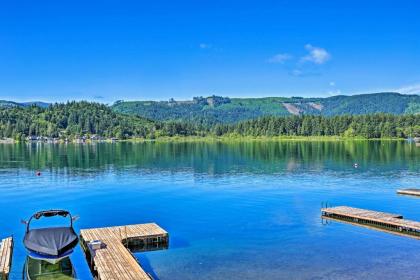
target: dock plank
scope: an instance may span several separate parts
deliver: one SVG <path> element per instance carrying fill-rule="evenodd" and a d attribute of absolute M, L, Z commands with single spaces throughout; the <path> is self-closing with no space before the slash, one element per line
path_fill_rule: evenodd
<path fill-rule="evenodd" d="M 344 206 L 337 206 L 339 207 L 323 208 L 321 210 L 321 214 L 323 218 L 337 220 L 368 227 L 400 235 L 407 236 L 418 239 L 420 239 L 420 222 L 403 219 L 403 216 L 399 214 L 394 214 L 381 212 L 362 209 Z"/>
<path fill-rule="evenodd" d="M 397 190 L 397 193 L 400 194 L 405 195 L 420 196 L 420 189 L 411 188 L 409 189 L 403 189 Z"/>
<path fill-rule="evenodd" d="M 168 233 L 155 223 L 143 224 L 109 227 L 89 229 L 82 229 L 80 235 L 83 248 L 87 257 L 90 262 L 91 269 L 96 275 L 97 279 L 106 280 L 123 280 L 127 279 L 136 280 L 150 280 L 151 278 L 142 268 L 132 253 L 127 246 L 128 241 L 134 241 L 146 243 L 151 242 L 156 242 L 155 238 L 160 238 L 161 242 L 168 242 Z M 92 252 L 89 248 L 88 243 L 99 239 L 105 246 Z"/>
<path fill-rule="evenodd" d="M 9 237 L 2 240 L 0 246 L 0 279 L 8 279 L 9 277 L 12 262 L 13 248 L 13 237 Z"/>

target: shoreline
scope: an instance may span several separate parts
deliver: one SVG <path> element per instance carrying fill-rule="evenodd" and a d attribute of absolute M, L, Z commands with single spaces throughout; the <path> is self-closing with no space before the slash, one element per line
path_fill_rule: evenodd
<path fill-rule="evenodd" d="M 251 136 L 209 136 L 201 137 L 197 136 L 179 137 L 160 137 L 151 141 L 162 142 L 277 142 L 286 141 L 309 142 L 328 142 L 351 141 L 403 141 L 406 139 L 400 138 L 372 138 L 352 137 L 330 136 L 261 136 L 257 137 Z M 129 142 L 136 142 L 136 139 L 128 139 Z M 146 141 L 149 139 L 145 139 Z"/>
<path fill-rule="evenodd" d="M 397 137 L 393 138 L 374 138 L 354 137 L 332 136 L 257 136 L 183 136 L 178 136 L 168 137 L 158 137 L 154 139 L 142 138 L 133 138 L 117 140 L 108 139 L 97 141 L 99 140 L 87 140 L 83 142 L 77 141 L 66 141 L 62 140 L 54 141 L 27 141 L 29 140 L 20 141 L 12 139 L 0 139 L 0 144 L 36 143 L 51 144 L 82 144 L 105 143 L 116 143 L 121 142 L 140 143 L 149 142 L 164 143 L 201 142 L 278 142 L 285 141 L 308 142 L 331 142 L 354 141 L 405 141 L 406 139 Z"/>

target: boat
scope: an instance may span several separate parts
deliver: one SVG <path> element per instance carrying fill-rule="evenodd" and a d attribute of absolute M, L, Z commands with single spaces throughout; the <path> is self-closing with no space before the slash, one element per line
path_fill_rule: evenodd
<path fill-rule="evenodd" d="M 48 210 L 38 212 L 32 215 L 28 221 L 23 221 L 26 225 L 26 230 L 23 242 L 28 254 L 32 259 L 43 260 L 53 264 L 58 262 L 70 256 L 74 248 L 78 243 L 79 239 L 73 228 L 73 222 L 78 218 L 72 216 L 67 210 Z M 70 226 L 35 228 L 31 228 L 31 222 L 44 218 L 49 218 L 59 216 L 65 218 L 69 218 L 70 222 Z"/>
<path fill-rule="evenodd" d="M 57 280 L 57 279 L 64 280 L 69 280 L 76 279 L 76 273 L 69 257 L 62 259 L 56 263 L 52 264 L 46 261 L 42 260 L 34 259 L 28 256 L 26 260 L 23 272 L 23 279 L 28 280 L 48 280 L 52 279 Z"/>

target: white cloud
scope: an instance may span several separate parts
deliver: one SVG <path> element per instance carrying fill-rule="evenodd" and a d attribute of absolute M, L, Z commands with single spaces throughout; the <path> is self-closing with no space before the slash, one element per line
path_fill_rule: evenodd
<path fill-rule="evenodd" d="M 311 44 L 307 44 L 306 43 L 305 48 L 309 53 L 305 56 L 301 58 L 302 63 L 303 62 L 312 62 L 316 64 L 323 64 L 328 61 L 331 57 L 331 56 L 327 51 L 326 49 L 318 47 L 312 46 Z"/>
<path fill-rule="evenodd" d="M 404 86 L 397 89 L 391 91 L 395 91 L 398 92 L 402 94 L 420 94 L 420 84 L 414 84 L 412 85 Z"/>
<path fill-rule="evenodd" d="M 292 59 L 293 57 L 292 55 L 285 53 L 279 53 L 281 54 L 277 54 L 270 58 L 268 60 L 269 63 L 276 63 L 283 64 L 288 60 Z"/>
<path fill-rule="evenodd" d="M 339 95 L 342 93 L 341 90 L 337 89 L 337 90 L 328 91 L 328 93 L 330 96 L 334 96 Z"/>
<path fill-rule="evenodd" d="M 303 72 L 302 71 L 298 69 L 295 69 L 293 70 L 289 73 L 293 76 L 299 77 L 303 75 Z"/>
<path fill-rule="evenodd" d="M 341 90 L 336 88 L 336 83 L 333 81 L 331 81 L 329 82 L 330 90 L 329 89 L 327 93 L 329 94 L 328 95 L 332 96 L 341 95 L 342 93 L 342 91 Z"/>
<path fill-rule="evenodd" d="M 200 43 L 199 46 L 201 49 L 208 49 L 212 47 L 212 45 L 205 43 Z"/>

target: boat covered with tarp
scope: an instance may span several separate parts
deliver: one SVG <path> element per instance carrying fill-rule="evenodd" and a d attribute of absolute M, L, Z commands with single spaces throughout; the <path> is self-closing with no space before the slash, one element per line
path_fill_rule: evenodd
<path fill-rule="evenodd" d="M 62 259 L 67 257 L 72 253 L 74 248 L 78 243 L 78 237 L 73 228 L 73 222 L 76 218 L 71 215 L 67 210 L 48 210 L 38 212 L 32 215 L 28 221 L 23 221 L 26 225 L 26 230 L 23 243 L 28 252 L 28 256 L 34 259 L 44 260 L 53 263 L 57 262 Z M 31 224 L 34 220 L 38 220 L 42 218 L 46 218 L 57 217 L 69 218 L 69 225 L 65 226 L 37 228 L 31 228 Z"/>

